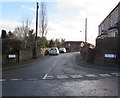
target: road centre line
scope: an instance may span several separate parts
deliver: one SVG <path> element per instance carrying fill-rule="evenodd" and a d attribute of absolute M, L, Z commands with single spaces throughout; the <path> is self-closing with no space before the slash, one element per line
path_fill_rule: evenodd
<path fill-rule="evenodd" d="M 49 73 L 53 68 L 56 64 L 56 60 L 52 65 L 52 66 L 45 75 L 44 74 L 43 80 L 47 78 L 45 77 L 47 77 Z"/>

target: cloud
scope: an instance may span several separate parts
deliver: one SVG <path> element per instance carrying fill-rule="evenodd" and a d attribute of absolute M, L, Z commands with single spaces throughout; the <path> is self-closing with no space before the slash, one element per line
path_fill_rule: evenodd
<path fill-rule="evenodd" d="M 0 24 L 1 22 L 0 27 L 0 31 L 2 31 L 2 29 L 6 30 L 7 32 L 10 31 L 14 31 L 15 27 L 20 26 L 21 26 L 21 23 L 14 21 L 4 20 L 0 20 Z"/>
<path fill-rule="evenodd" d="M 54 38 L 64 38 L 67 40 L 83 40 L 84 42 L 84 38 L 85 34 L 84 35 L 85 29 L 85 19 L 87 16 L 88 20 L 88 42 L 95 44 L 95 40 L 98 34 L 98 26 L 103 20 L 112 10 L 117 4 L 118 4 L 119 0 L 56 0 L 57 4 L 56 12 L 52 12 L 52 16 L 50 13 L 48 16 L 48 33 L 47 38 L 49 39 Z M 0 20 L 0 28 L 8 30 L 14 30 L 14 28 L 18 25 L 20 25 L 20 23 L 6 20 Z M 35 11 L 35 9 L 33 8 L 31 8 L 25 5 L 22 5 L 21 7 L 28 10 Z M 32 25 L 34 29 L 35 27 L 35 16 L 33 20 L 32 21 Z M 80 32 L 81 31 L 83 32 Z"/>
<path fill-rule="evenodd" d="M 28 10 L 35 11 L 35 8 L 30 8 L 25 5 L 23 5 L 20 7 L 27 9 Z"/>
<path fill-rule="evenodd" d="M 84 40 L 85 24 L 85 18 L 88 18 L 88 27 L 87 34 L 88 32 L 87 38 L 88 36 L 88 42 L 95 44 L 95 40 L 98 34 L 98 26 L 103 20 L 112 10 L 117 4 L 118 4 L 119 0 L 114 1 L 112 0 L 74 0 L 57 0 L 57 7 L 58 11 L 52 18 L 52 20 L 49 20 L 49 27 L 52 28 L 49 32 L 48 35 L 53 38 L 58 37 L 58 38 L 61 37 L 66 38 L 66 40 Z M 81 31 L 83 32 L 78 32 Z"/>
<path fill-rule="evenodd" d="M 84 40 L 83 37 L 84 39 L 84 34 L 83 33 L 85 32 L 79 32 L 81 31 L 80 27 L 81 29 L 80 20 L 79 22 L 74 20 L 75 19 L 71 20 L 67 20 L 63 18 L 59 18 L 57 16 L 55 20 L 49 20 L 48 25 L 49 30 L 48 31 L 48 38 L 50 39 L 51 38 L 55 38 L 53 39 L 58 38 L 65 38 L 67 40 Z"/>

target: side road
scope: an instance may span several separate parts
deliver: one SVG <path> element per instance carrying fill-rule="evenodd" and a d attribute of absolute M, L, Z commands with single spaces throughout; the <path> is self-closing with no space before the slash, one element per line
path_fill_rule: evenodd
<path fill-rule="evenodd" d="M 92 68 L 99 69 L 113 70 L 119 71 L 120 69 L 120 67 L 117 65 L 113 66 L 107 65 L 103 65 L 91 63 L 89 63 L 85 61 L 81 58 L 79 52 L 76 56 L 76 61 L 77 65 L 84 67 Z M 37 59 L 33 59 L 19 63 L 16 63 L 2 66 L 2 70 L 1 68 L 0 70 L 5 71 L 3 70 L 8 70 L 22 67 L 30 65 L 39 60 L 40 60 L 46 56 L 38 58 Z"/>

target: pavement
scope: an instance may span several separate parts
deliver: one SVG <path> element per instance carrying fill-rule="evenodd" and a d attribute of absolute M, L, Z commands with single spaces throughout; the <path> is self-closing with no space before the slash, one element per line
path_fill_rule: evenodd
<path fill-rule="evenodd" d="M 112 70 L 119 71 L 120 69 L 120 67 L 117 65 L 112 66 L 110 65 L 106 65 L 91 63 L 87 62 L 83 59 L 81 58 L 79 54 L 77 55 L 76 56 L 76 62 L 79 66 L 91 68 L 95 69 L 99 69 Z M 36 58 L 38 59 L 33 59 L 18 63 L 10 64 L 2 66 L 2 69 L 0 69 L 1 70 L 3 71 L 6 70 L 14 69 L 27 66 L 32 64 L 41 58 Z"/>
<path fill-rule="evenodd" d="M 25 61 L 17 63 L 10 64 L 4 65 L 2 65 L 2 69 L 0 69 L 1 70 L 3 71 L 6 70 L 14 69 L 27 66 L 32 64 L 38 60 L 40 58 L 36 59 L 32 59 Z"/>

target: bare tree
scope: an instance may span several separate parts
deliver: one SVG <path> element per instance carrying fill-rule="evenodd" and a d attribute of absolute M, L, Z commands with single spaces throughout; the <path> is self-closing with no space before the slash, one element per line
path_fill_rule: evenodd
<path fill-rule="evenodd" d="M 30 27 L 31 21 L 29 18 L 23 18 L 22 25 L 23 26 L 17 26 L 14 31 L 15 32 L 13 32 L 17 39 L 21 40 L 26 39 L 27 36 L 29 32 L 30 28 L 29 25 Z"/>
<path fill-rule="evenodd" d="M 20 40 L 24 43 L 23 47 L 27 48 L 28 44 L 28 37 L 30 37 L 30 30 L 33 34 L 33 31 L 30 29 L 31 21 L 29 18 L 24 18 L 22 22 L 22 26 L 20 26 L 16 27 L 13 33 L 14 33 L 15 37 L 15 38 Z M 31 38 L 31 43 L 33 41 Z"/>
<path fill-rule="evenodd" d="M 48 25 L 47 16 L 46 7 L 46 3 L 45 2 L 41 2 L 40 11 L 40 19 L 39 23 L 40 31 L 40 35 L 42 35 L 42 38 L 46 36 L 47 34 L 47 25 L 48 27 L 47 23 Z"/>
<path fill-rule="evenodd" d="M 65 39 L 63 37 L 61 40 L 61 47 L 65 47 L 64 46 Z"/>
<path fill-rule="evenodd" d="M 13 33 L 14 33 L 16 39 L 23 40 L 24 34 L 23 27 L 21 26 L 17 26 L 14 31 Z"/>

